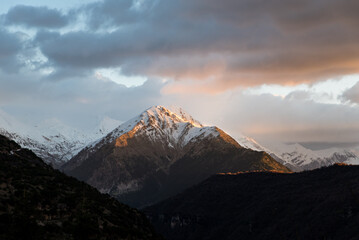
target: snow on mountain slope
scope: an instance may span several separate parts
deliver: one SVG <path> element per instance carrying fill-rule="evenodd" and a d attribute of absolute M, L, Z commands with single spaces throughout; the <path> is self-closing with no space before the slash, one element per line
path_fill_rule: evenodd
<path fill-rule="evenodd" d="M 291 164 L 297 167 L 301 170 L 310 170 L 321 167 L 331 165 L 335 163 L 342 163 L 359 164 L 359 158 L 351 151 L 345 149 L 335 148 L 331 148 L 322 150 L 318 150 L 314 151 L 310 149 L 304 147 L 298 143 L 294 144 L 278 144 L 272 144 L 272 146 L 268 147 L 271 151 L 273 153 L 280 158 L 286 163 Z"/>
<path fill-rule="evenodd" d="M 155 166 L 153 170 L 159 169 L 166 172 L 169 167 L 177 161 L 184 152 L 184 147 L 190 143 L 206 138 L 210 139 L 220 136 L 220 130 L 215 127 L 208 127 L 195 120 L 188 114 L 180 108 L 171 107 L 172 111 L 162 106 L 155 106 L 146 110 L 139 115 L 122 124 L 116 128 L 106 136 L 91 143 L 72 159 L 61 168 L 66 172 L 73 175 L 73 171 L 81 171 L 88 162 L 92 155 L 96 155 L 96 161 L 102 158 L 106 161 L 113 159 L 122 159 L 125 163 L 121 163 L 121 166 L 116 166 L 117 163 L 108 163 L 103 167 L 104 171 L 109 171 L 107 165 L 115 164 L 110 166 L 111 172 L 106 174 L 108 179 L 110 177 L 114 168 L 120 167 L 123 177 L 128 176 L 126 181 L 122 180 L 113 186 L 112 179 L 110 184 L 100 182 L 96 182 L 97 178 L 92 179 L 87 181 L 92 185 L 97 187 L 100 191 L 117 195 L 122 193 L 135 191 L 140 189 L 142 185 L 143 177 L 135 176 L 125 165 L 131 164 L 131 168 L 142 168 L 148 165 Z M 138 155 L 142 158 L 146 158 L 149 163 L 145 163 L 141 162 L 140 166 L 135 167 Z M 83 173 L 75 174 L 74 176 L 85 174 Z M 120 151 L 119 148 L 127 150 Z M 150 172 L 151 168 L 145 170 Z M 114 178 L 118 177 L 116 172 Z M 127 159 L 132 163 L 127 163 Z M 136 143 L 128 143 L 131 141 Z"/>
<path fill-rule="evenodd" d="M 131 135 L 140 134 L 144 134 L 150 137 L 153 141 L 160 140 L 164 140 L 168 141 L 168 145 L 173 148 L 177 146 L 184 146 L 195 138 L 202 137 L 202 138 L 210 136 L 217 137 L 219 134 L 215 127 L 208 127 L 204 126 L 199 122 L 193 119 L 190 115 L 186 113 L 180 108 L 176 108 L 172 107 L 172 111 L 162 106 L 156 106 L 148 109 L 138 116 L 137 116 L 122 124 L 116 128 L 104 138 L 94 142 L 88 146 L 89 149 L 93 148 L 92 151 L 99 148 L 104 145 L 115 140 L 121 136 L 130 133 Z"/>
<path fill-rule="evenodd" d="M 230 136 L 220 129 L 214 126 L 205 126 L 193 118 L 180 108 L 166 108 L 162 106 L 155 106 L 146 110 L 137 116 L 124 123 L 101 139 L 92 143 L 82 150 L 61 168 L 66 173 L 90 184 L 103 193 L 107 193 L 130 205 L 138 207 L 156 202 L 178 193 L 184 189 L 198 183 L 211 175 L 222 172 L 255 171 L 262 171 L 271 170 L 285 172 L 290 172 L 290 170 L 270 157 L 267 153 L 249 150 L 241 146 Z"/>
<path fill-rule="evenodd" d="M 70 159 L 81 150 L 84 146 L 97 139 L 102 137 L 114 128 L 119 122 L 105 117 L 97 129 L 90 133 L 86 133 L 68 126 L 56 119 L 47 119 L 35 125 L 35 126 L 23 123 L 0 109 L 0 134 L 4 135 L 17 142 L 23 147 L 31 149 L 46 162 L 51 164 L 55 167 L 59 167 Z"/>
<path fill-rule="evenodd" d="M 236 138 L 236 139 L 239 144 L 244 147 L 250 149 L 257 151 L 268 151 L 268 149 L 267 149 L 261 145 L 255 140 L 254 139 L 244 135 L 241 135 Z"/>
<path fill-rule="evenodd" d="M 154 141 L 159 139 L 166 140 L 169 147 L 176 148 L 180 146 L 184 146 L 195 138 L 211 136 L 215 137 L 219 134 L 215 127 L 206 127 L 194 119 L 181 108 L 173 106 L 166 108 L 159 106 L 148 109 L 140 115 L 122 124 L 120 121 L 105 117 L 90 131 L 82 131 L 70 127 L 56 119 L 47 119 L 33 126 L 22 122 L 0 109 L 0 134 L 4 135 L 19 143 L 23 147 L 31 149 L 48 163 L 58 167 L 68 161 L 86 146 L 93 148 L 92 151 L 128 132 L 145 134 L 151 137 Z M 359 164 L 359 147 L 352 149 L 344 149 L 334 148 L 318 151 L 314 151 L 304 147 L 299 144 L 290 144 L 272 143 L 267 146 L 263 146 L 257 142 L 252 138 L 242 135 L 236 138 L 237 142 L 242 146 L 257 151 L 264 151 L 270 153 L 272 157 L 281 163 L 295 171 L 309 170 L 323 166 L 327 166 L 337 162 L 342 162 L 352 164 Z"/>
<path fill-rule="evenodd" d="M 294 171 L 312 170 L 313 169 L 331 165 L 336 163 L 359 164 L 359 158 L 356 154 L 355 150 L 342 149 L 338 148 L 330 148 L 322 150 L 316 150 L 316 151 L 306 148 L 301 145 L 297 143 L 293 144 L 277 143 L 273 143 L 269 144 L 265 147 L 261 145 L 252 138 L 241 135 L 236 139 L 240 145 L 244 146 L 244 147 L 258 151 L 265 151 L 278 161 Z"/>

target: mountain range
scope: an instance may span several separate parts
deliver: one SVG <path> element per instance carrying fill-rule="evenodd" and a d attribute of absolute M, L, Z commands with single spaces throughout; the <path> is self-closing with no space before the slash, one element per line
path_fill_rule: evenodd
<path fill-rule="evenodd" d="M 83 148 L 90 143 L 105 135 L 119 125 L 119 121 L 106 117 L 104 117 L 92 131 L 88 132 L 73 128 L 63 123 L 57 119 L 45 119 L 44 121 L 34 124 L 25 123 L 5 112 L 0 109 L 0 134 L 1 134 L 15 141 L 23 147 L 30 149 L 45 161 L 46 163 L 50 164 L 56 168 L 58 168 L 70 159 Z"/>
<path fill-rule="evenodd" d="M 103 137 L 119 126 L 123 122 L 105 116 L 101 117 L 96 126 L 92 127 L 91 130 L 81 130 L 67 125 L 57 119 L 47 119 L 41 122 L 35 124 L 22 121 L 0 109 L 0 133 L 19 143 L 22 146 L 31 149 L 46 162 L 57 168 L 59 168 L 73 157 L 84 148 Z M 340 162 L 352 164 L 359 164 L 359 147 L 355 148 L 329 148 L 321 150 L 312 150 L 298 143 L 291 143 L 289 144 L 274 142 L 263 144 L 258 143 L 255 139 L 242 135 L 237 135 L 233 137 L 241 146 L 258 151 L 264 151 L 268 153 L 277 161 L 294 171 L 312 170 L 319 167 L 332 165 L 333 163 Z M 169 107 L 174 110 L 181 109 L 177 107 Z"/>
<path fill-rule="evenodd" d="M 290 170 L 277 162 L 265 152 L 254 151 L 241 146 L 231 137 L 219 128 L 212 126 L 204 126 L 180 108 L 170 110 L 162 106 L 156 106 L 148 109 L 134 118 L 124 123 L 104 137 L 86 147 L 61 168 L 65 173 L 88 183 L 103 192 L 107 193 L 132 206 L 141 207 L 154 203 L 176 194 L 189 187 L 202 181 L 211 175 L 221 172 L 231 172 L 257 170 L 272 170 L 286 172 L 290 172 Z"/>
<path fill-rule="evenodd" d="M 100 117 L 101 120 L 90 130 L 81 130 L 67 125 L 57 119 L 47 119 L 36 124 L 21 121 L 0 109 L 0 133 L 16 141 L 22 146 L 31 149 L 46 162 L 57 168 L 59 168 L 73 157 L 84 148 L 103 137 L 116 128 L 123 122 L 110 118 L 106 116 Z M 359 147 L 355 148 L 329 148 L 321 150 L 312 150 L 298 143 L 291 143 L 289 144 L 274 142 L 263 144 L 258 143 L 255 139 L 242 135 L 237 135 L 233 137 L 241 146 L 258 151 L 264 151 L 268 153 L 275 159 L 293 171 L 311 170 L 319 167 L 332 165 L 333 163 L 340 162 L 352 164 L 359 164 Z M 178 107 L 171 107 L 171 109 L 178 110 Z"/>
<path fill-rule="evenodd" d="M 320 150 L 313 150 L 309 149 L 298 143 L 284 143 L 272 142 L 264 146 L 262 145 L 252 138 L 244 136 L 241 136 L 236 139 L 243 146 L 255 150 L 260 151 L 264 151 L 268 153 L 275 159 L 293 171 L 298 172 L 308 170 L 312 170 L 318 168 L 332 165 L 336 163 L 356 164 L 357 166 L 359 163 L 358 150 L 354 148 L 355 149 L 332 148 L 328 148 Z"/>
<path fill-rule="evenodd" d="M 119 237 L 129 239 L 160 239 L 140 212 L 117 202 L 114 198 L 133 207 L 145 209 L 147 215 L 158 230 L 169 239 L 342 239 L 356 239 L 356 227 L 359 222 L 357 166 L 344 166 L 342 163 L 359 164 L 359 159 L 354 151 L 339 149 L 311 150 L 300 144 L 286 144 L 272 143 L 265 147 L 246 135 L 234 138 L 216 126 L 206 126 L 178 107 L 154 106 L 124 123 L 107 117 L 89 132 L 79 131 L 55 119 L 47 119 L 35 125 L 26 124 L 0 110 L 0 132 L 7 137 L 0 136 L 0 199 L 0 237 L 14 239 L 25 236 L 78 239 Z M 5 137 L 17 140 L 21 145 L 31 149 L 59 171 L 46 164 L 32 152 L 21 147 Z M 23 232 L 15 232 L 20 225 Z M 65 176 L 61 171 L 79 180 Z M 336 163 L 342 164 L 323 168 Z"/>
<path fill-rule="evenodd" d="M 253 170 L 304 171 L 331 165 L 338 162 L 359 164 L 359 159 L 353 151 L 338 149 L 329 149 L 318 151 L 314 151 L 297 144 L 280 144 L 272 143 L 270 147 L 265 147 L 248 136 L 238 136 L 234 139 L 216 126 L 205 126 L 179 107 L 171 107 L 155 106 L 147 110 L 130 120 L 122 124 L 118 121 L 110 118 L 105 118 L 93 129 L 89 132 L 81 131 L 70 127 L 55 119 L 48 119 L 35 125 L 24 124 L 3 111 L 0 111 L 0 133 L 16 141 L 21 145 L 32 150 L 46 162 L 70 175 L 88 183 L 104 193 L 108 193 L 122 201 L 136 207 L 142 207 L 159 201 L 176 194 L 218 172 L 231 172 Z"/>

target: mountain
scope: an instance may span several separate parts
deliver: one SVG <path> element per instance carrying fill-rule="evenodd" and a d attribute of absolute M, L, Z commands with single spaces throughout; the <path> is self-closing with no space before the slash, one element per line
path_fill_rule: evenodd
<path fill-rule="evenodd" d="M 255 239 L 354 239 L 359 239 L 359 166 L 345 166 L 335 165 L 333 166 L 299 173 L 285 174 L 265 172 L 259 173 L 245 173 L 216 175 L 174 197 L 144 209 L 157 231 L 163 234 L 168 240 L 193 239 L 199 240 L 204 239 L 208 240 Z"/>
<path fill-rule="evenodd" d="M 107 193 L 128 204 L 138 207 L 142 207 L 176 194 L 218 172 L 231 172 L 257 170 L 272 170 L 290 172 L 287 168 L 277 162 L 265 152 L 259 152 L 244 148 L 237 143 L 234 139 L 217 127 L 204 126 L 180 108 L 168 109 L 162 106 L 155 106 L 145 111 L 138 116 L 124 123 L 103 138 L 89 145 L 63 166 L 62 170 L 66 173 L 88 183 L 103 192 Z"/>
<path fill-rule="evenodd" d="M 322 167 L 332 165 L 336 163 L 359 164 L 359 160 L 358 153 L 355 149 L 351 149 L 331 148 L 320 150 L 312 150 L 303 146 L 298 143 L 287 144 L 283 143 L 278 143 L 272 142 L 265 147 L 260 144 L 253 139 L 245 136 L 240 136 L 235 139 L 243 146 L 257 151 L 264 151 L 268 152 L 271 156 L 279 162 L 294 171 L 298 171 L 311 170 Z"/>
<path fill-rule="evenodd" d="M 101 194 L 94 188 L 73 178 L 67 176 L 46 164 L 31 151 L 22 148 L 16 143 L 0 135 L 0 239 L 129 239 L 162 239 L 154 231 L 146 217 L 140 212 L 121 203 L 107 195 Z"/>
<path fill-rule="evenodd" d="M 359 164 L 359 158 L 353 151 L 346 149 L 334 148 L 330 148 L 322 150 L 313 150 L 306 148 L 300 144 L 297 143 L 293 144 L 277 144 L 272 146 L 269 152 L 273 154 L 283 160 L 285 165 L 294 170 L 299 171 L 307 170 L 311 170 L 322 167 L 332 165 L 336 163 Z"/>
<path fill-rule="evenodd" d="M 46 162 L 57 168 L 69 160 L 83 148 L 90 143 L 104 136 L 118 125 L 120 122 L 106 117 L 100 122 L 98 127 L 92 132 L 84 132 L 70 127 L 56 119 L 47 119 L 35 125 L 28 124 L 21 122 L 12 116 L 3 111 L 0 110 L 0 134 L 1 134 L 17 142 L 23 147 L 31 149 Z"/>

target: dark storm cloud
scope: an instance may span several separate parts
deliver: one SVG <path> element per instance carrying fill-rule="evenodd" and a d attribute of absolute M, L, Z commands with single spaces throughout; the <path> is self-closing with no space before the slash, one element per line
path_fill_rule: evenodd
<path fill-rule="evenodd" d="M 41 28 L 52 28 L 57 29 L 66 26 L 69 22 L 69 16 L 62 14 L 59 10 L 55 9 L 50 9 L 47 7 L 38 7 L 19 5 L 10 9 L 4 17 L 5 19 L 5 24 L 10 25 L 21 25 L 26 27 Z"/>
<path fill-rule="evenodd" d="M 89 68 L 121 66 L 125 73 L 178 79 L 205 80 L 212 79 L 216 85 L 223 85 L 223 89 L 237 85 L 254 85 L 266 83 L 294 84 L 304 82 L 310 82 L 346 74 L 359 73 L 359 14 L 359 5 L 358 1 L 322 0 L 317 1 L 241 0 L 226 0 L 221 2 L 210 0 L 194 0 L 122 1 L 107 0 L 83 6 L 77 14 L 84 14 L 90 30 L 43 37 L 41 32 L 37 37 L 40 48 L 50 62 L 59 67 L 70 66 L 83 69 Z"/>

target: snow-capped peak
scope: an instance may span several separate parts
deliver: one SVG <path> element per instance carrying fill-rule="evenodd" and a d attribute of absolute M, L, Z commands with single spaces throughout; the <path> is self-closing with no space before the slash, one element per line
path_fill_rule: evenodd
<path fill-rule="evenodd" d="M 89 147 L 91 148 L 100 143 L 98 147 L 106 143 L 111 142 L 123 135 L 131 131 L 134 134 L 144 134 L 153 140 L 167 141 L 169 146 L 174 146 L 178 145 L 183 146 L 192 140 L 198 137 L 218 136 L 219 134 L 215 127 L 208 127 L 204 126 L 181 108 L 175 107 L 171 107 L 171 110 L 163 106 L 154 106 L 149 108 L 137 116 L 122 124 L 103 139 L 101 139 L 93 143 Z"/>
<path fill-rule="evenodd" d="M 188 124 L 194 127 L 200 128 L 204 127 L 200 122 L 196 120 L 190 115 L 180 108 L 176 109 L 176 111 L 172 111 L 162 106 L 153 106 L 143 112 L 139 115 L 120 125 L 120 126 L 114 130 L 119 133 L 124 133 L 133 130 L 137 125 L 137 129 L 143 126 L 147 126 L 149 125 L 162 128 L 176 128 L 178 124 Z"/>
<path fill-rule="evenodd" d="M 144 111 L 141 115 L 141 119 L 145 121 L 146 123 L 150 123 L 147 121 L 153 121 L 154 120 L 162 124 L 166 124 L 170 126 L 177 123 L 189 123 L 193 126 L 199 128 L 204 126 L 200 123 L 200 122 L 196 120 L 189 114 L 185 112 L 182 108 L 173 106 L 171 108 L 167 108 L 163 106 L 154 106 Z"/>

